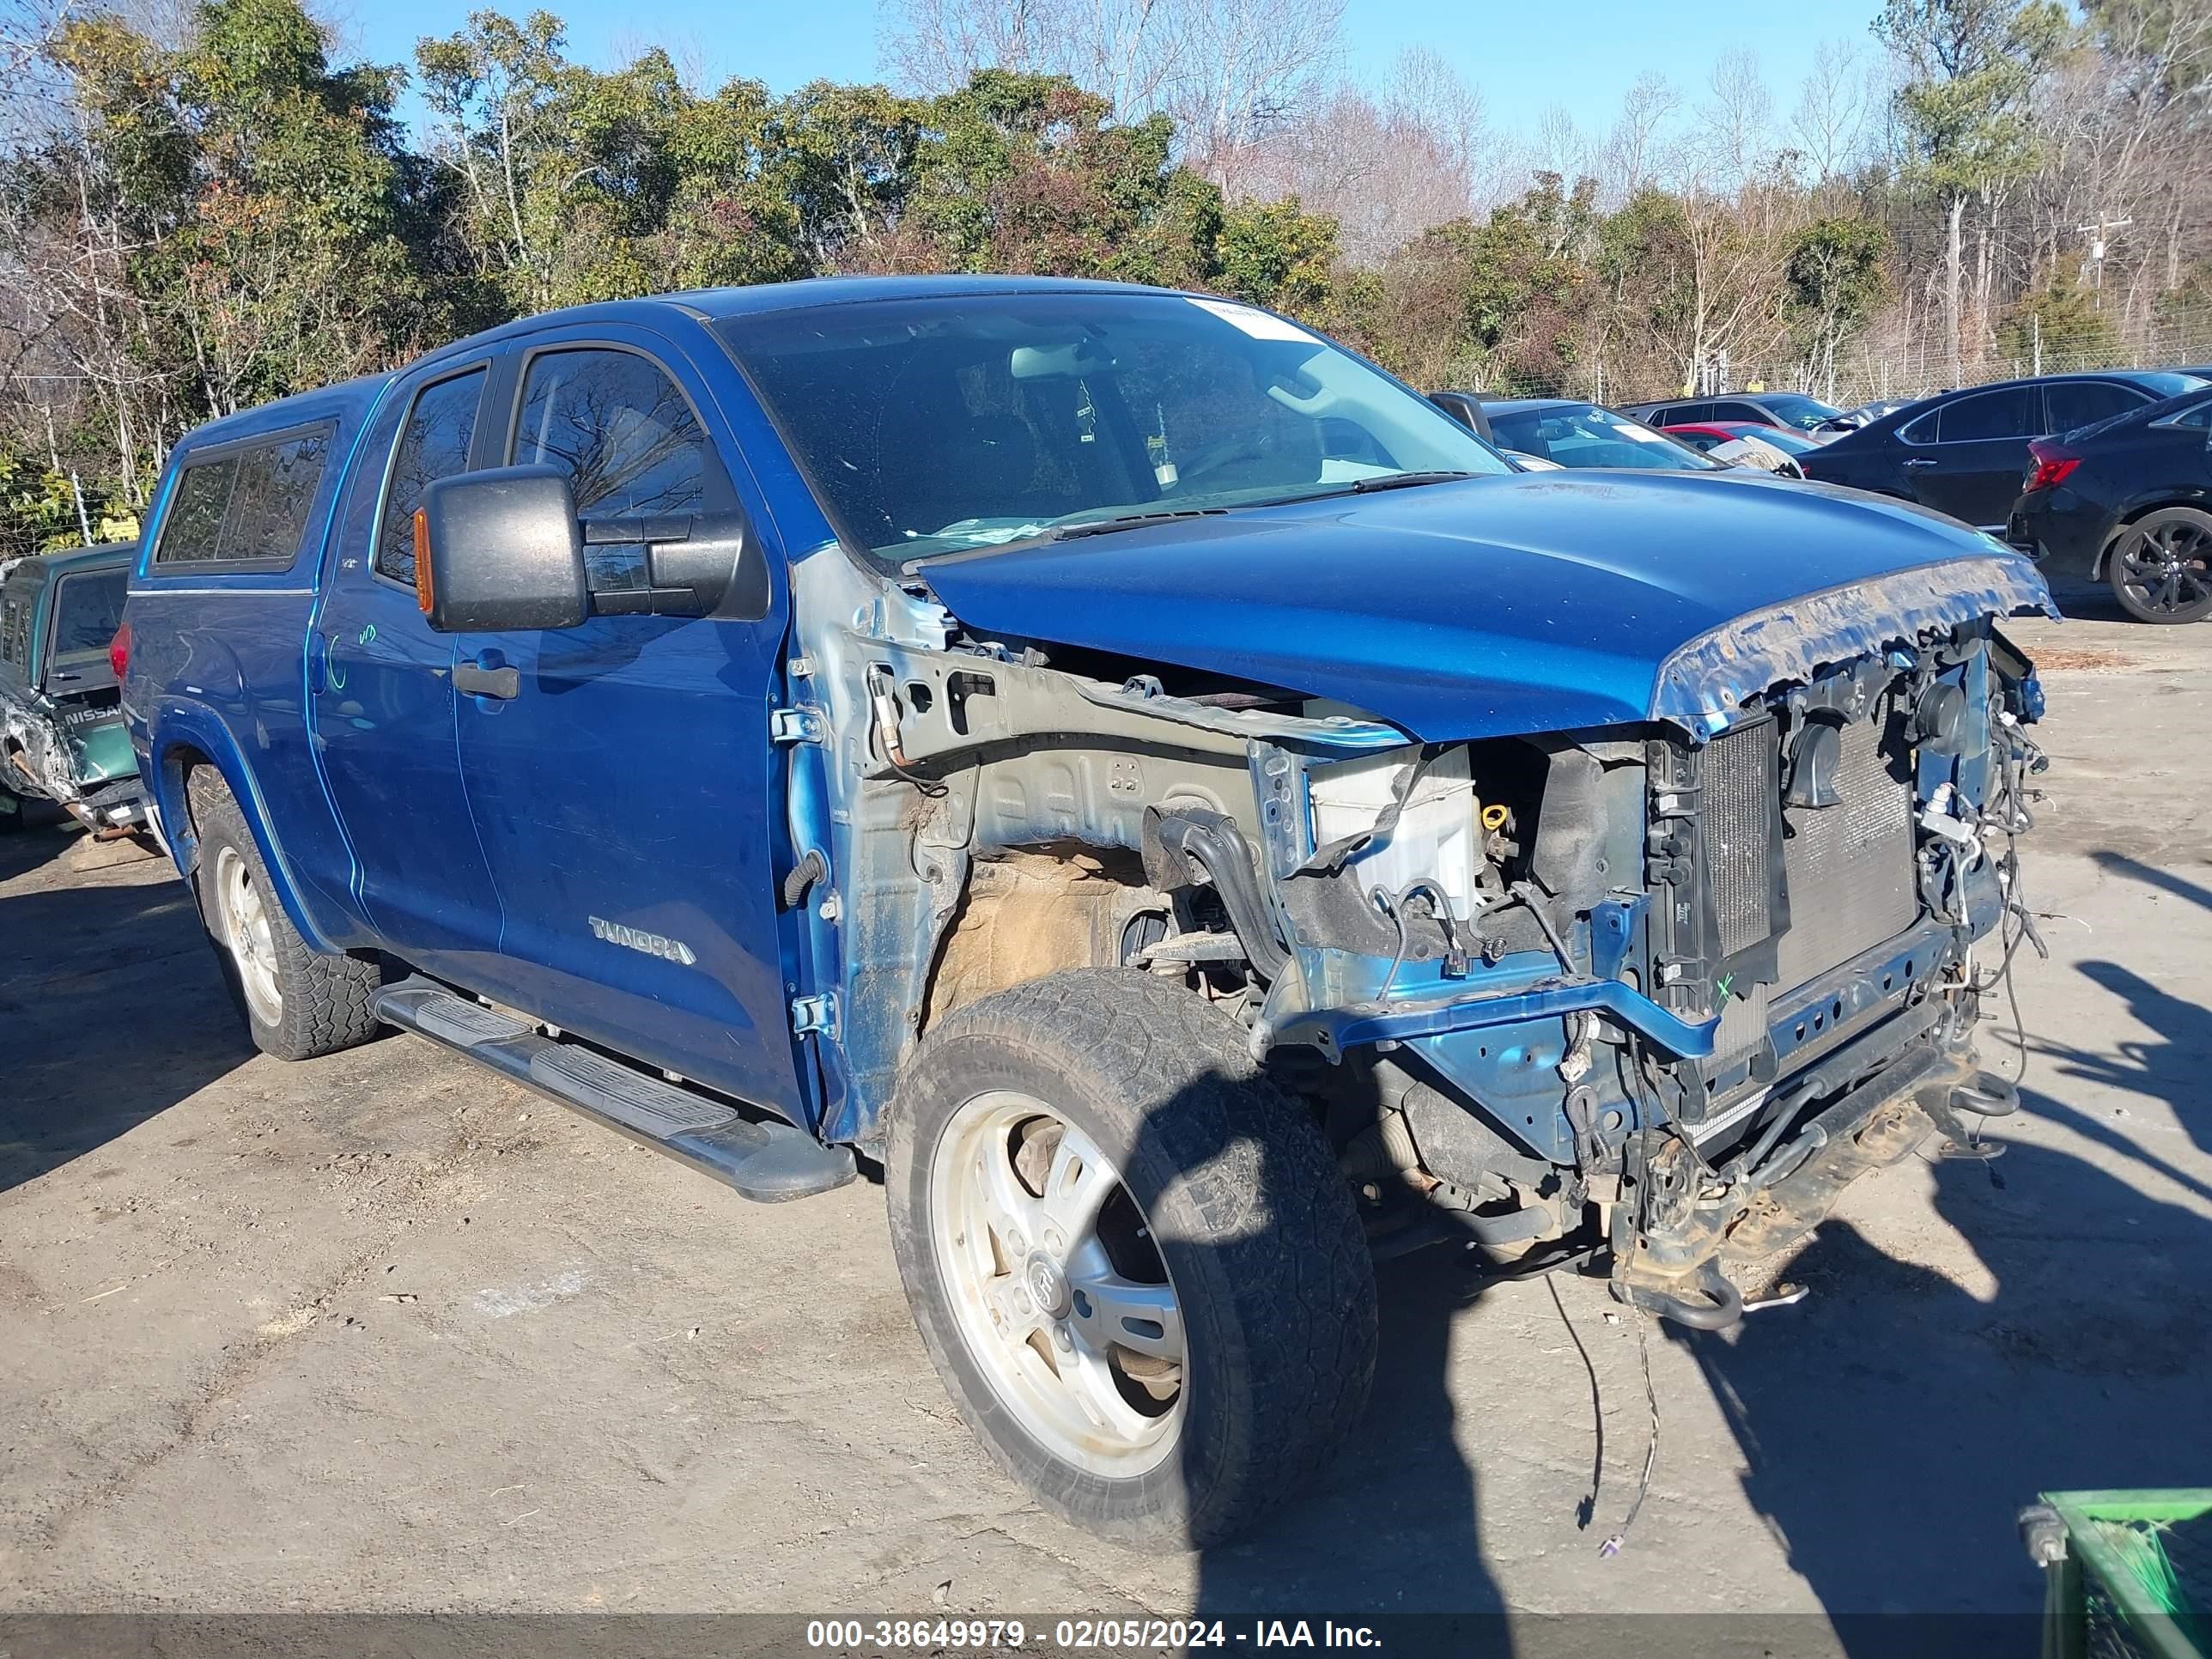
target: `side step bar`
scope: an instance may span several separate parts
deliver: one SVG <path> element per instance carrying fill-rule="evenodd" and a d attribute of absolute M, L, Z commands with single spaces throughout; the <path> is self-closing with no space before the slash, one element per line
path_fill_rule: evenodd
<path fill-rule="evenodd" d="M 727 1105 L 675 1085 L 591 1048 L 545 1036 L 529 1025 L 416 975 L 384 988 L 374 1002 L 379 1018 L 454 1050 L 605 1126 L 720 1181 L 750 1200 L 775 1203 L 829 1191 L 854 1181 L 858 1171 L 849 1148 L 823 1146 L 787 1122 L 751 1122 Z"/>

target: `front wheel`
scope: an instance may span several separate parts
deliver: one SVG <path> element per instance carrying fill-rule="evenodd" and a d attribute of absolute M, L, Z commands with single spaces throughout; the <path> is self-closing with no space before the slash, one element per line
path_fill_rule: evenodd
<path fill-rule="evenodd" d="M 2107 576 L 2116 599 L 2130 616 L 2146 623 L 2175 624 L 2198 621 L 2212 614 L 2212 514 L 2184 506 L 2149 513 L 2124 532 L 2111 550 Z"/>
<path fill-rule="evenodd" d="M 930 1035 L 902 1083 L 890 1130 L 886 1170 L 894 1250 L 926 1346 L 969 1425 L 992 1455 L 1050 1510 L 1091 1530 L 1158 1547 L 1200 1547 L 1235 1533 L 1320 1468 L 1359 1418 L 1375 1367 L 1376 1314 L 1371 1264 L 1350 1191 L 1306 1109 L 1257 1073 L 1237 1024 L 1182 988 L 1138 973 L 1089 969 L 1052 976 L 969 1004 Z"/>

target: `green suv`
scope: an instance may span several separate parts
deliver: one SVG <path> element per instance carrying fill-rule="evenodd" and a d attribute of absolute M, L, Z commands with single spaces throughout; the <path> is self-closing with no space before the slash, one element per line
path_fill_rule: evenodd
<path fill-rule="evenodd" d="M 125 724 L 108 648 L 120 624 L 130 574 L 137 561 L 137 545 L 115 544 L 0 562 L 0 830 L 20 826 L 23 798 L 51 799 L 95 831 L 119 833 L 144 825 L 148 815 Z"/>

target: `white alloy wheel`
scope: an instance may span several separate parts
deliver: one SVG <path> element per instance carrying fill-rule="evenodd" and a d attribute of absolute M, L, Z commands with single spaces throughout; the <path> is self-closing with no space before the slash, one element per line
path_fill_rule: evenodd
<path fill-rule="evenodd" d="M 1114 1164 L 1067 1119 L 1027 1094 L 1001 1090 L 976 1096 L 958 1107 L 938 1143 L 930 1173 L 937 1261 L 965 1346 L 1004 1407 L 1041 1445 L 1067 1463 L 1105 1477 L 1135 1477 L 1159 1465 L 1174 1449 L 1182 1418 L 1186 1335 L 1175 1290 L 1144 1218 Z"/>
<path fill-rule="evenodd" d="M 278 960 L 267 904 L 246 861 L 234 847 L 222 846 L 217 853 L 214 882 L 224 933 L 223 942 L 235 965 L 245 996 L 255 1019 L 272 1027 L 283 1023 L 283 999 L 278 982 Z"/>

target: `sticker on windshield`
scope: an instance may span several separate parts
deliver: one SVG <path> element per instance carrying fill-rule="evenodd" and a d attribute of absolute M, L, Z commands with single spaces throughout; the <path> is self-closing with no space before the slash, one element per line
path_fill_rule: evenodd
<path fill-rule="evenodd" d="M 1618 428 L 1620 435 L 1644 443 L 1664 445 L 1671 444 L 1674 441 L 1658 432 L 1638 426 L 1625 423 Z"/>
<path fill-rule="evenodd" d="M 1322 342 L 1315 336 L 1285 319 L 1257 309 L 1232 302 L 1187 295 L 1190 303 L 1230 323 L 1247 335 L 1256 339 L 1296 341 L 1320 345 Z"/>

